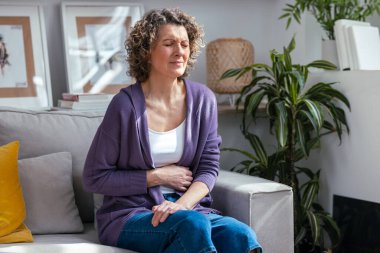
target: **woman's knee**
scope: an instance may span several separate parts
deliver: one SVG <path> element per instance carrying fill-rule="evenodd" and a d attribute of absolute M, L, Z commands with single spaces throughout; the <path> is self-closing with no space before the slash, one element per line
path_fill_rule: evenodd
<path fill-rule="evenodd" d="M 250 238 L 256 238 L 256 235 L 252 228 L 250 227 L 246 224 L 239 221 L 235 220 L 236 221 L 235 223 L 231 223 L 231 229 L 236 236 L 238 236 L 243 239 L 249 241 L 252 239 Z"/>
<path fill-rule="evenodd" d="M 256 235 L 254 231 L 247 225 L 231 217 L 224 217 L 217 223 L 217 227 L 212 229 L 214 229 L 218 233 L 220 237 L 222 237 L 226 239 L 231 238 L 235 238 L 235 239 L 239 238 L 239 241 L 243 242 L 247 242 L 247 243 L 253 240 L 256 240 Z"/>
<path fill-rule="evenodd" d="M 249 226 L 233 218 L 229 217 L 220 217 L 215 220 L 213 224 L 213 240 L 219 252 L 254 252 L 256 251 L 251 251 L 248 249 L 259 248 L 259 243 L 258 245 L 256 235 L 254 232 Z"/>
<path fill-rule="evenodd" d="M 179 211 L 171 215 L 178 221 L 175 226 L 171 228 L 171 231 L 174 232 L 175 237 L 174 241 L 178 247 L 183 248 L 189 250 L 185 252 L 214 252 L 215 248 L 212 241 L 211 234 L 211 226 L 210 222 L 204 214 L 199 213 L 195 211 Z"/>
<path fill-rule="evenodd" d="M 211 226 L 210 222 L 204 214 L 194 211 L 188 210 L 190 211 L 179 211 L 174 214 L 175 215 L 176 214 L 182 218 L 181 221 L 180 227 L 181 227 L 187 230 L 196 231 L 211 231 Z"/>

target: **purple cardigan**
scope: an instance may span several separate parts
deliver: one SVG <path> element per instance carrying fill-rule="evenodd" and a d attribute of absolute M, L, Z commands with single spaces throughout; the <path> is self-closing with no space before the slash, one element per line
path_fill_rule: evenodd
<path fill-rule="evenodd" d="M 88 153 L 84 168 L 83 177 L 84 186 L 87 191 L 105 195 L 102 207 L 97 212 L 97 219 L 99 238 L 103 244 L 116 246 L 120 232 L 127 220 L 137 212 L 150 211 L 153 206 L 162 203 L 164 199 L 159 186 L 147 188 L 146 170 L 154 168 L 150 150 L 145 102 L 143 91 L 140 82 L 121 90 L 113 99 L 109 106 L 102 122 L 97 131 Z M 215 183 L 219 168 L 220 145 L 221 139 L 217 132 L 217 107 L 214 94 L 204 85 L 185 80 L 187 109 L 184 150 L 178 165 L 190 167 L 193 173 L 194 182 L 200 181 L 206 184 L 211 192 Z M 209 207 L 212 201 L 209 194 L 195 206 L 195 210 L 206 213 L 217 212 Z"/>

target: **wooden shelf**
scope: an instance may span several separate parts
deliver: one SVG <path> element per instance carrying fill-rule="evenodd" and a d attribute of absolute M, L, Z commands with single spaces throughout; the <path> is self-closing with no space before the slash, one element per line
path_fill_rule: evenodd
<path fill-rule="evenodd" d="M 241 105 L 239 106 L 238 110 L 236 110 L 236 106 L 232 106 L 228 104 L 218 104 L 218 112 L 221 113 L 243 113 L 244 109 L 243 105 Z M 258 110 L 258 112 L 260 112 L 264 113 L 265 111 L 265 104 L 260 104 Z"/>
<path fill-rule="evenodd" d="M 240 106 L 239 107 L 237 111 L 236 110 L 236 106 L 227 104 L 219 104 L 218 107 L 218 112 L 221 113 L 243 113 L 243 109 L 244 109 L 242 105 Z"/>

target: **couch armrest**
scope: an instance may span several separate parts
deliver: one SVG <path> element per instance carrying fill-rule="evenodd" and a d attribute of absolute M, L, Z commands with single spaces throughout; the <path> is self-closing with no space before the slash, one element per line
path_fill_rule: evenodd
<path fill-rule="evenodd" d="M 293 209 L 293 195 L 291 187 L 271 181 L 260 178 L 232 172 L 221 170 L 212 194 L 214 200 L 213 204 L 213 208 L 221 211 L 225 215 L 233 217 L 249 225 L 254 229 L 265 252 L 288 253 L 294 252 Z"/>

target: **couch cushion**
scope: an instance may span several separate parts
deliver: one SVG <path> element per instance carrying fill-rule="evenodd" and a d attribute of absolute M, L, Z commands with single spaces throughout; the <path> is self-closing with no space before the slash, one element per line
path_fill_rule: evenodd
<path fill-rule="evenodd" d="M 70 152 L 60 152 L 32 158 L 28 158 L 19 160 L 19 174 L 24 196 L 26 207 L 26 218 L 25 223 L 34 234 L 71 233 L 82 232 L 83 227 L 75 201 L 73 188 L 72 171 L 72 160 Z"/>
<path fill-rule="evenodd" d="M 104 112 L 86 112 L 56 111 L 52 112 L 40 111 L 39 112 L 26 110 L 5 108 L 0 108 L 0 145 L 16 140 L 20 140 L 19 159 L 34 157 L 58 152 L 67 151 L 72 154 L 73 170 L 73 181 L 76 201 L 82 221 L 93 221 L 93 201 L 92 194 L 84 191 L 82 183 L 82 173 L 85 160 L 88 150 L 97 129 L 103 117 Z"/>
<path fill-rule="evenodd" d="M 127 250 L 119 248 L 102 245 L 98 244 L 97 234 L 93 227 L 93 224 L 85 224 L 85 228 L 84 233 L 76 234 L 61 234 L 39 235 L 34 236 L 34 243 L 22 243 L 2 245 L 0 243 L 0 252 L 13 253 L 60 253 L 88 253 L 133 253 L 134 251 Z"/>
<path fill-rule="evenodd" d="M 4 236 L 0 237 L 0 244 L 18 243 L 23 242 L 33 242 L 33 237 L 31 232 L 27 226 L 23 223 L 21 225 L 9 234 Z"/>
<path fill-rule="evenodd" d="M 32 241 L 32 236 L 30 232 L 23 224 L 25 217 L 25 205 L 21 185 L 19 180 L 17 160 L 18 158 L 19 141 L 15 141 L 0 147 L 0 221 L 0 243 L 6 243 L 19 242 Z"/>

